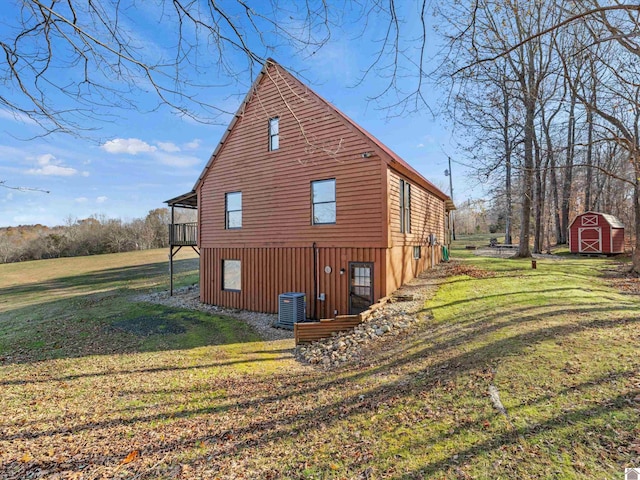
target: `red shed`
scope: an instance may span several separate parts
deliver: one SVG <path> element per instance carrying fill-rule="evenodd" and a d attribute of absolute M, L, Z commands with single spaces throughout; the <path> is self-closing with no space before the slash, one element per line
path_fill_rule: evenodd
<path fill-rule="evenodd" d="M 577 215 L 569 227 L 569 239 L 570 251 L 573 253 L 587 253 L 616 254 L 624 252 L 624 226 L 621 221 L 612 215 L 590 211 Z"/>

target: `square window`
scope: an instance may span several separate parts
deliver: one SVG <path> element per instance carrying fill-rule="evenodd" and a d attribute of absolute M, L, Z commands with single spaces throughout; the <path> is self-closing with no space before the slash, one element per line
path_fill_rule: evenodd
<path fill-rule="evenodd" d="M 321 224 L 336 224 L 336 179 L 328 179 L 330 180 L 315 181 L 311 182 L 312 200 L 312 222 L 314 225 Z"/>
<path fill-rule="evenodd" d="M 273 118 L 269 119 L 269 151 L 279 150 L 279 120 L 278 116 Z"/>
<path fill-rule="evenodd" d="M 225 193 L 225 229 L 237 229 L 242 227 L 242 192 Z"/>
<path fill-rule="evenodd" d="M 241 291 L 241 260 L 222 260 L 222 286 L 223 290 Z"/>

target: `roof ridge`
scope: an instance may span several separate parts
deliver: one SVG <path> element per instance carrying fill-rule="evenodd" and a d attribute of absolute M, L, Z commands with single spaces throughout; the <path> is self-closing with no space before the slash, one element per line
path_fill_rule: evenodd
<path fill-rule="evenodd" d="M 242 112 L 270 67 L 272 66 L 301 86 L 310 93 L 320 102 L 330 109 L 336 116 L 356 130 L 364 139 L 370 142 L 382 152 L 381 159 L 391 168 L 410 177 L 426 189 L 445 200 L 451 201 L 450 197 L 442 191 L 383 143 L 314 90 L 304 83 L 269 56 L 265 61 L 264 65 L 241 103 L 228 127 L 206 165 L 193 188 L 194 192 L 199 187 L 216 157 L 236 123 Z"/>
<path fill-rule="evenodd" d="M 328 107 L 342 119 L 357 130 L 362 135 L 388 156 L 391 162 L 386 161 L 387 165 L 393 168 L 392 162 L 396 162 L 401 167 L 400 170 L 404 169 L 415 176 L 423 184 L 422 186 L 446 200 L 451 200 L 449 196 L 427 179 L 408 163 L 382 142 L 356 122 L 327 100 L 280 65 L 274 62 L 274 65 L 280 69 L 291 78 L 302 86 L 316 97 L 317 99 Z"/>

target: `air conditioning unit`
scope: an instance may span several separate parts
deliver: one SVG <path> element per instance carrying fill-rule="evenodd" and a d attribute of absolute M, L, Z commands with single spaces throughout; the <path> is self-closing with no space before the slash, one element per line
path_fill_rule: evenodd
<path fill-rule="evenodd" d="M 305 309 L 306 305 L 305 297 L 305 293 L 291 292 L 279 294 L 279 302 L 278 319 L 276 326 L 278 327 L 292 330 L 295 323 L 304 322 L 306 318 Z"/>

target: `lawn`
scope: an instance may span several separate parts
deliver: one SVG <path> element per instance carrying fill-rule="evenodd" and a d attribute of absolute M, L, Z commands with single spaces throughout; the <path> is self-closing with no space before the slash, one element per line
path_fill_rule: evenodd
<path fill-rule="evenodd" d="M 540 260 L 535 271 L 530 262 L 474 256 L 463 248 L 452 250 L 456 263 L 439 269 L 445 276 L 435 297 L 428 301 L 416 329 L 383 339 L 358 363 L 329 372 L 296 363 L 291 340 L 263 342 L 246 325 L 229 318 L 201 316 L 187 311 L 131 302 L 133 293 L 166 286 L 166 252 L 0 265 L 0 401 L 4 412 L 0 424 L 0 478 L 221 478 L 309 479 L 518 478 L 623 478 L 624 467 L 640 466 L 640 412 L 639 336 L 640 297 L 619 292 L 600 273 L 614 267 L 612 260 L 565 257 L 562 261 Z M 181 258 L 180 283 L 194 281 L 194 258 Z M 489 389 L 499 394 L 504 413 L 495 407 Z"/>

